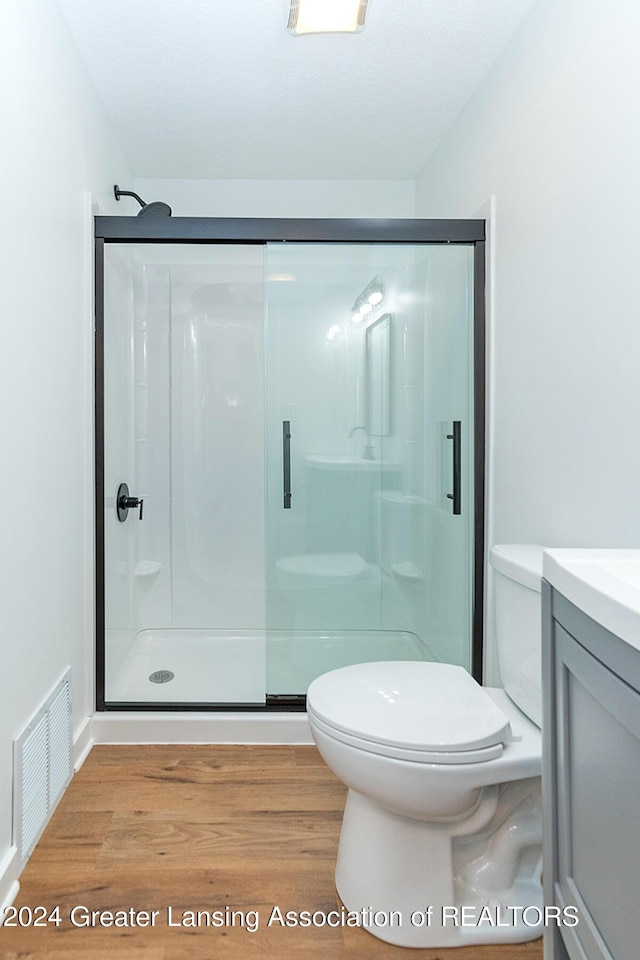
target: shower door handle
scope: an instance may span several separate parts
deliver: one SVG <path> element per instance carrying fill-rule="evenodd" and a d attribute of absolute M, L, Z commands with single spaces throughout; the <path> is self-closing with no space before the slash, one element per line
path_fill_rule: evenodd
<path fill-rule="evenodd" d="M 291 472 L 290 449 L 291 434 L 290 429 L 290 421 L 283 421 L 283 430 L 282 434 L 283 438 L 283 509 L 291 509 Z"/>
<path fill-rule="evenodd" d="M 446 435 L 446 438 L 453 441 L 453 452 L 452 450 L 453 466 L 452 472 L 453 478 L 453 492 L 447 494 L 447 498 L 453 501 L 452 511 L 453 515 L 461 515 L 461 421 L 453 421 L 453 432 Z"/>

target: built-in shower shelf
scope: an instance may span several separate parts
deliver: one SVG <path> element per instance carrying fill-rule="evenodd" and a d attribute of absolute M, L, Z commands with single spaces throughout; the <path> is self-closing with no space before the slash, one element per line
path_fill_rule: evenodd
<path fill-rule="evenodd" d="M 400 462 L 384 461 L 347 455 L 307 455 L 304 460 L 309 468 L 317 470 L 329 471 L 374 473 L 387 472 L 396 472 L 400 470 Z"/>
<path fill-rule="evenodd" d="M 138 578 L 150 578 L 159 574 L 162 568 L 162 566 L 160 562 L 148 560 L 137 561 L 135 568 L 134 575 Z"/>
<path fill-rule="evenodd" d="M 423 580 L 423 572 L 421 568 L 410 562 L 397 563 L 392 565 L 391 570 L 394 577 L 400 581 L 415 582 Z"/>

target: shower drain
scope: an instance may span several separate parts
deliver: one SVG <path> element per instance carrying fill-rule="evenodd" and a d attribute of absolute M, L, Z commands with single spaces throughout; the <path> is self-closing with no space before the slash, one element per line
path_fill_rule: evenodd
<path fill-rule="evenodd" d="M 174 678 L 174 673 L 169 670 L 158 670 L 149 675 L 149 680 L 153 683 L 166 683 L 170 681 Z"/>

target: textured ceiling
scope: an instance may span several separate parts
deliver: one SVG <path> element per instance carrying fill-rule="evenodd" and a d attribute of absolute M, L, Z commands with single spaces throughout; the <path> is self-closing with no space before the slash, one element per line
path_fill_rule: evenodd
<path fill-rule="evenodd" d="M 58 0 L 135 175 L 148 178 L 267 178 L 414 179 L 532 6 L 534 0 L 370 0 L 367 23 L 362 34 L 292 37 L 286 30 L 286 0 Z"/>

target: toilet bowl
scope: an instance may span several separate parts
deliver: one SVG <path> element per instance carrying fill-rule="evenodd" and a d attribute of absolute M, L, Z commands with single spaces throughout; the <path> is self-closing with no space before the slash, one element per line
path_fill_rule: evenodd
<path fill-rule="evenodd" d="M 541 881 L 541 734 L 531 707 L 540 696 L 540 682 L 531 669 L 539 642 L 542 547 L 498 547 L 491 552 L 496 578 L 498 647 L 505 674 L 512 679 L 507 689 L 482 687 L 461 667 L 452 664 L 398 661 L 358 664 L 338 669 L 313 680 L 306 699 L 312 736 L 327 764 L 348 787 L 335 875 L 337 890 L 346 908 L 362 915 L 364 928 L 381 939 L 400 946 L 443 947 L 477 943 L 519 942 L 539 937 L 543 915 Z M 514 591 L 520 622 L 518 637 L 503 636 L 504 610 L 513 610 L 508 596 Z M 517 684 L 518 665 L 528 671 L 525 684 Z M 525 690 L 524 707 L 516 702 L 519 690 Z"/>

